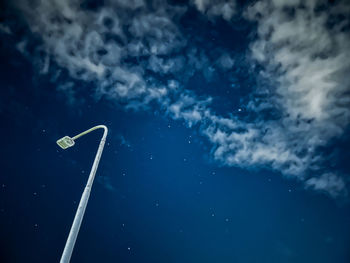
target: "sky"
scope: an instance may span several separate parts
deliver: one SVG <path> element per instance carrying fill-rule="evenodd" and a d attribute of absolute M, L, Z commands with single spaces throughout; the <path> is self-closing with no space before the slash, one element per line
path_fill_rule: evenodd
<path fill-rule="evenodd" d="M 261 0 L 253 1 L 199 0 L 181 1 L 111 0 L 97 1 L 67 0 L 27 1 L 0 1 L 0 107 L 2 147 L 0 153 L 0 262 L 58 262 L 95 155 L 103 131 L 96 131 L 76 140 L 74 147 L 64 150 L 56 146 L 56 140 L 66 135 L 73 136 L 95 125 L 104 124 L 110 129 L 71 262 L 165 262 L 274 263 L 293 262 L 350 263 L 350 152 L 350 33 L 350 5 L 348 1 L 298 0 Z"/>

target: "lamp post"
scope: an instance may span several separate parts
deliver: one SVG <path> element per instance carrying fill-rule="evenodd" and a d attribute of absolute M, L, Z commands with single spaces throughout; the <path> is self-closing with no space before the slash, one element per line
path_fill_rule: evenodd
<path fill-rule="evenodd" d="M 63 149 L 66 149 L 73 146 L 75 143 L 74 141 L 80 137 L 95 130 L 100 128 L 105 129 L 99 145 L 89 176 L 86 186 L 80 200 L 79 205 L 74 218 L 73 223 L 70 230 L 61 258 L 60 263 L 66 263 L 70 262 L 70 260 L 77 237 L 88 201 L 98 165 L 101 157 L 105 142 L 108 131 L 107 127 L 103 125 L 98 125 L 79 134 L 70 139 L 69 135 L 57 140 L 57 144 Z"/>

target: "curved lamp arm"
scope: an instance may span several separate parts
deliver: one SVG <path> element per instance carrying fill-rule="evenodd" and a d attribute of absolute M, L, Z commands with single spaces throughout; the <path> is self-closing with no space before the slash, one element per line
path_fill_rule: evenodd
<path fill-rule="evenodd" d="M 73 137 L 72 140 L 75 140 L 91 132 L 92 131 L 96 130 L 97 129 L 102 129 L 100 128 L 104 129 L 104 133 L 102 139 L 102 140 L 106 138 L 108 132 L 108 128 L 104 125 L 97 125 Z"/>
<path fill-rule="evenodd" d="M 94 180 L 97 168 L 101 157 L 105 142 L 108 131 L 107 127 L 104 125 L 97 125 L 92 128 L 85 131 L 71 138 L 68 135 L 56 141 L 61 148 L 65 149 L 74 145 L 74 141 L 80 137 L 95 130 L 100 128 L 105 129 L 99 145 L 94 161 L 93 165 L 91 169 L 87 183 L 79 203 L 79 205 L 74 218 L 73 223 L 71 227 L 69 235 L 66 242 L 64 250 L 61 257 L 60 263 L 69 263 L 78 234 L 82 221 L 86 208 L 90 194 L 92 185 Z"/>

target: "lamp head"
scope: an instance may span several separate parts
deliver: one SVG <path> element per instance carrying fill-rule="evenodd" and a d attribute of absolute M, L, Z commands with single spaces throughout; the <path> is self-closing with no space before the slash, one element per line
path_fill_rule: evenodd
<path fill-rule="evenodd" d="M 75 143 L 73 139 L 68 136 L 66 136 L 62 138 L 56 141 L 56 142 L 62 149 L 66 149 L 70 147 L 74 146 Z"/>

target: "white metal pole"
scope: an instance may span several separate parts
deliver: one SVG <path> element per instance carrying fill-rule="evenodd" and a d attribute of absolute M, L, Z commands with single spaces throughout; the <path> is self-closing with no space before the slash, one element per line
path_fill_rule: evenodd
<path fill-rule="evenodd" d="M 92 168 L 91 169 L 89 177 L 85 188 L 79 203 L 79 205 L 75 215 L 73 223 L 71 227 L 70 232 L 65 245 L 64 250 L 61 257 L 60 263 L 69 263 L 70 261 L 73 250 L 78 234 L 81 225 L 88 201 L 98 165 L 101 157 L 105 142 L 108 131 L 107 127 L 103 125 L 98 125 L 72 138 L 73 140 L 78 138 L 96 129 L 103 128 L 104 132 L 97 151 Z"/>

